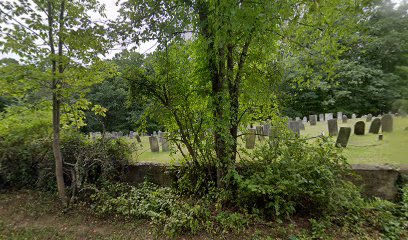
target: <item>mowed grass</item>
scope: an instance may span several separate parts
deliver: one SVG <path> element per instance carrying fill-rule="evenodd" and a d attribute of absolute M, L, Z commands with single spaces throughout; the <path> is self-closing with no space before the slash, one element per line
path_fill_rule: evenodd
<path fill-rule="evenodd" d="M 369 133 L 368 132 L 371 122 L 366 122 L 365 119 L 349 119 L 348 122 L 343 124 L 342 121 L 338 121 L 338 127 L 351 127 L 352 131 L 348 146 L 344 149 L 344 153 L 350 164 L 408 164 L 408 131 L 404 129 L 408 127 L 408 118 L 394 117 L 394 131 L 391 133 L 379 133 L 384 135 L 384 140 L 380 141 L 378 139 L 378 135 Z M 151 152 L 148 137 L 146 136 L 141 137 L 142 142 L 139 146 L 139 150 L 133 156 L 135 162 L 146 162 L 165 163 L 176 162 L 182 157 L 180 153 L 172 154 L 168 152 Z M 328 129 L 327 122 L 318 122 L 316 126 L 312 126 L 308 123 L 305 124 L 305 130 L 300 132 L 302 137 L 311 137 L 319 135 L 323 132 L 327 137 L 328 133 Z M 365 130 L 366 134 L 362 136 L 358 136 L 353 134 L 354 124 L 358 121 L 363 121 L 366 123 Z M 241 147 L 245 147 L 241 140 L 239 142 Z M 333 141 L 335 141 L 337 137 L 333 137 Z M 258 140 L 256 144 L 260 144 Z M 135 139 L 131 141 L 136 141 Z"/>

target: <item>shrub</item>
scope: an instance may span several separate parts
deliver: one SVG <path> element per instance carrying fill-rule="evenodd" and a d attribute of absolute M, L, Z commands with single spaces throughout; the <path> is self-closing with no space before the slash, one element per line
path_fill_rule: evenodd
<path fill-rule="evenodd" d="M 136 187 L 122 184 L 107 184 L 100 190 L 91 196 L 95 212 L 102 215 L 116 216 L 120 216 L 131 219 L 150 219 L 155 226 L 159 233 L 173 237 L 182 233 L 195 233 L 208 227 L 207 221 L 211 214 L 203 201 L 194 201 L 180 197 L 175 193 L 173 189 L 166 187 L 159 187 L 150 183 L 146 182 Z"/>
<path fill-rule="evenodd" d="M 36 111 L 21 107 L 15 107 L 8 109 L 7 113 L 3 115 L 0 121 L 0 186 L 3 188 L 38 188 L 46 190 L 55 190 L 54 158 L 52 153 L 51 122 L 51 115 L 49 111 Z M 90 184 L 95 184 L 104 181 L 114 181 L 119 180 L 124 166 L 130 159 L 135 146 L 122 139 L 98 139 L 94 141 L 90 140 L 78 131 L 65 129 L 61 133 L 61 148 L 64 164 L 65 181 L 74 196 L 79 189 L 85 187 Z"/>
<path fill-rule="evenodd" d="M 357 188 L 344 178 L 350 174 L 351 169 L 339 151 L 329 139 L 324 138 L 314 143 L 309 143 L 305 139 L 285 139 L 263 146 L 254 152 L 249 160 L 243 161 L 241 174 L 237 174 L 238 189 L 237 204 L 249 209 L 258 209 L 266 216 L 287 216 L 297 213 L 316 215 L 337 215 L 343 216 L 352 211 L 358 211 L 363 202 Z"/>

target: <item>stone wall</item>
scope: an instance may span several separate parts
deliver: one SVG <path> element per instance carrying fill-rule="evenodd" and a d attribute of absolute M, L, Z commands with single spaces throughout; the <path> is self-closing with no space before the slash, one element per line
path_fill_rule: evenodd
<path fill-rule="evenodd" d="M 361 187 L 363 196 L 368 197 L 377 197 L 388 200 L 398 200 L 399 186 L 404 182 L 408 182 L 408 164 L 396 166 L 382 165 L 356 164 L 351 166 L 357 174 L 355 178 L 351 179 L 356 185 Z M 163 186 L 171 186 L 176 180 L 176 174 L 177 166 L 172 166 L 164 164 L 150 163 L 139 163 L 136 165 L 127 166 L 126 170 L 125 179 L 128 183 L 133 184 L 141 183 L 146 179 L 156 184 Z"/>

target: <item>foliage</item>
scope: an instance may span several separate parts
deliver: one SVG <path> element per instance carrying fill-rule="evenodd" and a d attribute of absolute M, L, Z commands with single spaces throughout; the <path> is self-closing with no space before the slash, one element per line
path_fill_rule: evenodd
<path fill-rule="evenodd" d="M 300 49 L 306 48 L 317 55 L 316 59 L 324 57 L 328 67 L 322 67 L 326 71 L 330 71 L 332 61 L 343 49 L 337 40 L 353 29 L 357 18 L 349 17 L 362 10 L 364 3 L 357 1 L 340 1 L 300 2 L 296 1 L 280 2 L 195 1 L 187 1 L 183 2 L 168 0 L 159 5 L 155 1 L 147 0 L 121 2 L 118 31 L 124 34 L 122 38 L 136 43 L 152 38 L 158 41 L 159 49 L 152 59 L 156 60 L 153 68 L 130 71 L 128 79 L 134 79 L 136 89 L 144 89 L 144 95 L 156 98 L 154 109 L 167 109 L 174 119 L 165 126 L 179 127 L 182 143 L 188 151 L 192 165 L 200 165 L 199 161 L 214 162 L 216 173 L 215 177 L 217 186 L 226 189 L 230 184 L 226 177 L 234 167 L 237 155 L 238 127 L 253 120 L 252 109 L 260 109 L 266 111 L 264 120 L 272 116 L 270 109 L 276 109 L 276 82 L 281 78 L 281 49 L 285 49 L 283 54 L 293 55 Z M 210 140 L 201 146 L 201 141 L 194 141 L 204 133 L 202 126 L 212 128 Z M 191 33 L 190 37 L 183 39 L 182 33 Z M 339 23 L 338 18 L 346 19 Z"/>
<path fill-rule="evenodd" d="M 39 188 L 47 190 L 55 190 L 54 163 L 51 150 L 51 113 L 50 108 L 47 104 L 43 106 L 17 106 L 9 107 L 6 112 L 1 115 L 0 122 L 0 170 L 1 186 L 9 188 Z M 75 130 L 67 129 L 62 132 L 61 144 L 64 157 L 64 165 L 65 179 L 74 197 L 80 189 L 86 188 L 93 184 L 98 184 L 102 181 L 118 181 L 123 172 L 123 168 L 128 162 L 136 148 L 123 140 L 103 139 L 90 140 Z"/>
<path fill-rule="evenodd" d="M 408 114 L 408 100 L 400 99 L 399 99 L 394 102 L 393 101 L 392 107 L 392 111 L 398 113 L 405 115 Z"/>
<path fill-rule="evenodd" d="M 8 109 L 6 113 L 2 113 L 0 120 L 0 171 L 1 181 L 0 185 L 3 187 L 35 187 L 39 178 L 39 170 L 49 167 L 48 156 L 51 146 L 50 138 L 51 134 L 51 113 L 49 110 L 24 107 L 15 106 Z"/>
<path fill-rule="evenodd" d="M 370 113 L 375 114 L 387 112 L 392 108 L 391 104 L 397 99 L 401 98 L 405 99 L 408 93 L 407 74 L 408 59 L 406 54 L 408 30 L 402 26 L 408 25 L 407 2 L 401 2 L 397 6 L 389 0 L 369 2 L 363 13 L 351 17 L 356 19 L 355 32 L 343 35 L 338 42 L 342 50 L 337 59 L 332 62 L 332 72 L 323 70 L 329 66 L 324 59 L 311 55 L 309 50 L 300 51 L 298 55 L 287 55 L 283 60 L 285 68 L 284 79 L 280 88 L 282 92 L 280 99 L 285 107 L 285 113 L 291 116 L 302 116 L 319 113 L 340 111 L 347 114 L 355 113 L 360 114 Z M 339 18 L 339 22 L 348 21 L 347 18 Z M 304 77 L 304 81 L 299 82 L 299 78 Z M 301 66 L 307 65 L 306 69 Z"/>
<path fill-rule="evenodd" d="M 137 187 L 135 187 L 119 184 L 109 184 L 91 196 L 93 203 L 94 210 L 100 214 L 105 214 L 117 216 L 122 216 L 134 219 L 150 219 L 161 233 L 173 237 L 182 233 L 195 233 L 207 227 L 207 220 L 210 215 L 209 210 L 200 202 L 189 201 L 180 197 L 170 188 L 159 187 L 146 182 Z"/>
<path fill-rule="evenodd" d="M 242 163 L 242 174 L 237 175 L 239 184 L 236 202 L 249 210 L 258 209 L 266 216 L 284 217 L 299 213 L 321 216 L 322 215 L 337 216 L 341 218 L 352 212 L 357 211 L 361 206 L 362 200 L 356 186 L 343 179 L 350 174 L 350 168 L 345 159 L 338 151 L 330 140 L 323 138 L 315 144 L 308 143 L 305 139 L 285 139 L 274 141 L 261 147 L 254 152 L 250 158 Z"/>

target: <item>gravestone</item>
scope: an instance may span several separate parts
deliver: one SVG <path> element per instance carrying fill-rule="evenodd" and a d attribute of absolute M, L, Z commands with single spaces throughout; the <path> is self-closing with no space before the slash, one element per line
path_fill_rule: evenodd
<path fill-rule="evenodd" d="M 159 142 L 162 143 L 163 141 L 163 139 L 165 135 L 165 132 L 158 131 L 160 132 L 158 132 Z"/>
<path fill-rule="evenodd" d="M 255 145 L 255 141 L 256 135 L 255 136 L 256 130 L 257 129 L 251 128 L 249 130 L 248 128 L 248 133 L 246 135 L 246 148 L 249 149 L 253 149 Z"/>
<path fill-rule="evenodd" d="M 372 120 L 373 115 L 372 114 L 368 114 L 366 118 L 366 122 L 371 122 Z"/>
<path fill-rule="evenodd" d="M 369 133 L 378 134 L 381 127 L 381 120 L 379 118 L 375 118 L 371 123 L 369 130 Z"/>
<path fill-rule="evenodd" d="M 134 138 L 134 133 L 135 132 L 131 131 L 129 133 L 129 138 L 132 139 Z"/>
<path fill-rule="evenodd" d="M 155 130 L 153 133 L 153 136 L 157 136 L 157 132 Z"/>
<path fill-rule="evenodd" d="M 382 128 L 382 132 L 392 132 L 393 130 L 393 118 L 391 114 L 386 114 L 382 116 L 381 121 Z"/>
<path fill-rule="evenodd" d="M 337 136 L 338 134 L 338 130 L 337 119 L 330 119 L 329 121 L 328 119 L 328 124 L 329 136 Z"/>
<path fill-rule="evenodd" d="M 270 134 L 271 128 L 271 124 L 269 123 L 267 123 L 263 125 L 263 135 L 265 136 L 269 136 Z"/>
<path fill-rule="evenodd" d="M 348 119 L 347 115 L 343 115 L 342 118 L 342 123 L 347 123 Z"/>
<path fill-rule="evenodd" d="M 299 122 L 299 126 L 300 130 L 305 130 L 305 126 L 302 120 L 298 120 L 297 122 Z"/>
<path fill-rule="evenodd" d="M 356 119 L 356 114 L 353 113 L 352 115 L 352 119 Z"/>
<path fill-rule="evenodd" d="M 309 115 L 309 121 L 311 126 L 315 126 L 317 123 L 317 115 Z"/>
<path fill-rule="evenodd" d="M 121 132 L 118 132 L 118 137 L 123 137 L 123 132 L 119 131 Z"/>
<path fill-rule="evenodd" d="M 345 148 L 347 146 L 351 132 L 351 128 L 349 127 L 341 127 L 336 141 L 336 146 L 339 147 L 343 147 Z"/>
<path fill-rule="evenodd" d="M 307 117 L 305 115 L 302 120 L 303 123 L 307 123 Z"/>
<path fill-rule="evenodd" d="M 168 152 L 170 150 L 169 147 L 169 143 L 168 139 L 164 134 L 162 137 L 162 143 L 161 141 L 162 145 L 162 152 Z"/>
<path fill-rule="evenodd" d="M 300 119 L 300 117 L 295 117 L 295 121 L 299 121 Z"/>
<path fill-rule="evenodd" d="M 330 120 L 330 116 L 329 113 L 325 113 L 324 116 L 325 121 L 326 121 Z"/>
<path fill-rule="evenodd" d="M 337 112 L 337 117 L 336 115 L 337 120 L 341 120 L 343 116 L 343 113 L 341 112 Z"/>
<path fill-rule="evenodd" d="M 364 135 L 365 133 L 365 125 L 364 121 L 359 121 L 355 123 L 354 128 L 354 134 L 357 135 Z"/>
<path fill-rule="evenodd" d="M 264 140 L 263 131 L 263 127 L 261 126 L 256 126 L 256 133 L 258 137 L 258 138 L 259 141 L 263 141 Z"/>
<path fill-rule="evenodd" d="M 295 134 L 300 135 L 300 123 L 297 121 L 289 121 L 289 127 Z"/>
<path fill-rule="evenodd" d="M 319 122 L 324 122 L 325 118 L 324 120 L 324 114 L 319 114 Z"/>
<path fill-rule="evenodd" d="M 160 151 L 159 146 L 158 140 L 156 136 L 150 136 L 149 139 L 150 146 L 151 152 L 158 152 Z"/>

